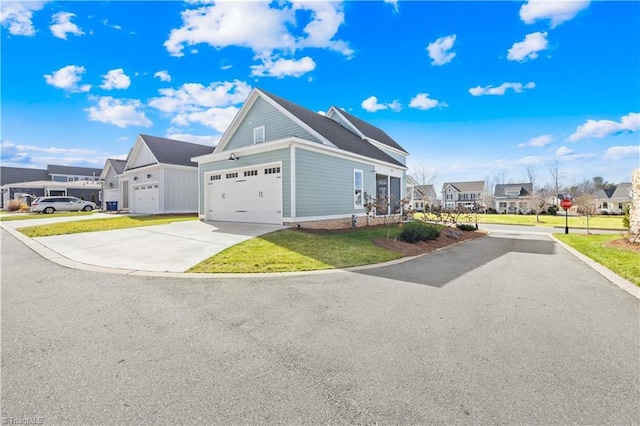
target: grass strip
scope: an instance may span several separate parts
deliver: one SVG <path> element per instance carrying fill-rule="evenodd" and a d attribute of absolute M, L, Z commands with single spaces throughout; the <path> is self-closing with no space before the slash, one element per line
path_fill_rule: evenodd
<path fill-rule="evenodd" d="M 387 238 L 387 227 L 367 227 L 354 230 L 345 230 L 338 232 L 319 232 L 299 230 L 283 230 L 248 240 L 225 250 L 191 268 L 188 272 L 207 273 L 249 273 L 272 272 L 287 272 L 342 268 L 383 262 L 401 258 L 402 254 L 376 246 L 372 240 Z M 401 230 L 394 224 L 389 229 L 390 238 L 395 238 Z"/>
<path fill-rule="evenodd" d="M 609 269 L 619 275 L 639 286 L 640 286 L 640 252 L 613 247 L 605 246 L 606 243 L 625 238 L 624 236 L 613 234 L 587 235 L 568 234 L 553 234 L 556 238 Z"/>
<path fill-rule="evenodd" d="M 95 212 L 87 212 L 81 211 L 79 212 L 58 212 L 51 215 L 44 214 L 40 213 L 18 214 L 14 213 L 8 213 L 0 215 L 0 221 L 12 221 L 23 220 L 42 219 L 46 219 L 62 217 L 85 216 L 90 216 Z"/>
<path fill-rule="evenodd" d="M 172 222 L 196 220 L 199 218 L 195 215 L 147 215 L 143 216 L 123 216 L 111 218 L 97 219 L 66 222 L 18 228 L 18 231 L 29 237 L 39 237 L 80 233 L 101 231 L 167 224 Z"/>

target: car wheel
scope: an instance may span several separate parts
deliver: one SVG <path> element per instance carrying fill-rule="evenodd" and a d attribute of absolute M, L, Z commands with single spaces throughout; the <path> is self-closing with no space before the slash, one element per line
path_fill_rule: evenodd
<path fill-rule="evenodd" d="M 86 206 L 81 210 L 88 212 L 93 210 L 92 206 L 86 205 L 88 206 Z"/>
<path fill-rule="evenodd" d="M 55 209 L 52 207 L 48 207 L 43 210 L 43 213 L 47 214 L 51 214 L 55 212 Z"/>

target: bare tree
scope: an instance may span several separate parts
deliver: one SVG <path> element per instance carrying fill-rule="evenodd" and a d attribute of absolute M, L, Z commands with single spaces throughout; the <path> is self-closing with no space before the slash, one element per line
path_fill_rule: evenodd
<path fill-rule="evenodd" d="M 597 204 L 594 195 L 587 193 L 574 198 L 573 202 L 577 207 L 578 213 L 582 214 L 586 217 L 587 225 L 587 234 L 589 234 L 589 218 L 596 214 L 597 210 Z"/>
<path fill-rule="evenodd" d="M 553 190 L 550 188 L 541 188 L 537 190 L 534 190 L 531 199 L 531 205 L 535 212 L 536 216 L 536 222 L 540 222 L 539 217 L 540 213 L 546 211 L 549 206 L 549 199 L 552 194 Z"/>
<path fill-rule="evenodd" d="M 418 165 L 411 170 L 411 174 L 413 178 L 417 181 L 419 185 L 427 185 L 434 184 L 437 178 L 437 170 L 425 164 L 422 160 Z"/>
<path fill-rule="evenodd" d="M 526 166 L 526 170 L 528 182 L 535 188 L 536 172 L 536 166 L 532 164 Z"/>
<path fill-rule="evenodd" d="M 486 208 L 490 206 L 493 208 L 495 203 L 494 202 L 495 182 L 494 178 L 490 177 L 491 176 L 486 176 L 484 180 L 485 186 L 485 199 L 481 200 L 484 204 Z"/>
<path fill-rule="evenodd" d="M 507 181 L 507 176 L 508 176 L 507 172 L 503 169 L 501 169 L 494 175 L 494 179 L 497 185 L 498 184 L 505 184 Z"/>
<path fill-rule="evenodd" d="M 560 180 L 560 164 L 559 160 L 553 160 L 548 166 L 549 171 L 551 176 L 554 200 L 554 205 L 557 205 L 558 201 L 559 190 Z"/>

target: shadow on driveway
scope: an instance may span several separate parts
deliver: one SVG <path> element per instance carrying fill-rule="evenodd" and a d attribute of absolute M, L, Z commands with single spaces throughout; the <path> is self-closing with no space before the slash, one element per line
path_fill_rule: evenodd
<path fill-rule="evenodd" d="M 472 240 L 456 246 L 446 248 L 410 261 L 390 266 L 358 271 L 360 274 L 437 287 L 442 287 L 449 282 L 510 252 L 516 252 L 536 254 L 551 255 L 555 253 L 555 243 L 546 237 L 540 236 L 530 236 L 522 237 L 513 234 L 506 236 L 498 235 Z"/>

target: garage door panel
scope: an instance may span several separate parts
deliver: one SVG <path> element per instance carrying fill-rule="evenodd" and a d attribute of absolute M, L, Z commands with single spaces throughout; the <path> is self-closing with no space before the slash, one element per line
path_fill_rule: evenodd
<path fill-rule="evenodd" d="M 143 213 L 152 214 L 160 212 L 159 195 L 159 184 L 146 184 L 144 185 L 138 185 L 133 187 L 133 192 L 134 202 L 133 207 L 135 213 Z"/>
<path fill-rule="evenodd" d="M 206 220 L 212 220 L 282 224 L 282 195 L 280 165 L 271 165 L 267 166 L 253 166 L 255 167 L 223 172 L 214 180 L 209 179 L 207 188 L 206 211 Z M 270 173 L 264 173 L 269 167 Z"/>

